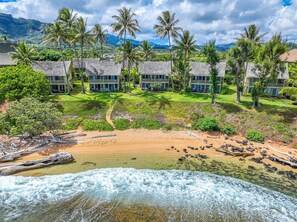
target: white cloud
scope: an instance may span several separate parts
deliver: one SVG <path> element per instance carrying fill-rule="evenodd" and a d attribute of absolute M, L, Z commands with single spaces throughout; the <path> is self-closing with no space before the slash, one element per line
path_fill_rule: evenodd
<path fill-rule="evenodd" d="M 284 8 L 281 3 L 281 0 L 251 0 L 247 1 L 239 0 L 185 0 L 181 1 L 177 0 L 127 0 L 125 1 L 117 0 L 39 0 L 19 0 L 15 3 L 0 3 L 1 12 L 9 13 L 16 17 L 32 18 L 47 22 L 51 22 L 56 18 L 58 10 L 63 7 L 68 7 L 73 9 L 83 16 L 88 18 L 88 24 L 91 28 L 96 22 L 101 24 L 110 31 L 110 25 L 113 21 L 112 16 L 117 13 L 117 9 L 124 6 L 131 7 L 133 11 L 137 14 L 137 18 L 142 29 L 142 33 L 137 34 L 140 40 L 147 39 L 157 38 L 153 30 L 154 25 L 157 17 L 163 10 L 169 10 L 176 13 L 176 17 L 180 19 L 179 26 L 192 32 L 199 43 L 215 38 L 219 42 L 232 42 L 245 27 L 253 23 L 257 24 L 261 29 L 262 32 L 270 32 L 270 34 L 277 32 L 282 32 L 288 39 L 292 40 L 297 39 L 297 0 L 293 0 L 291 6 Z"/>

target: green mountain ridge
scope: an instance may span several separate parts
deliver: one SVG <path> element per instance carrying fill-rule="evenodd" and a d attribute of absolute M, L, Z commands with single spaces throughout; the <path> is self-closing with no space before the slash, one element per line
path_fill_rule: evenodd
<path fill-rule="evenodd" d="M 32 43 L 38 43 L 42 42 L 42 39 L 43 33 L 47 24 L 33 19 L 15 18 L 11 16 L 13 15 L 8 14 L 0 13 L 0 35 L 7 35 L 9 39 L 16 41 L 23 40 Z"/>

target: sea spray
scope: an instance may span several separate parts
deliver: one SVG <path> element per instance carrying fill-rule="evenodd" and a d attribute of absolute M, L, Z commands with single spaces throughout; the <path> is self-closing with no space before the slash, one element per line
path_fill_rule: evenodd
<path fill-rule="evenodd" d="M 297 200 L 280 193 L 236 179 L 199 172 L 179 171 L 162 171 L 127 169 L 119 168 L 115 169 L 99 169 L 80 173 L 38 177 L 22 177 L 14 176 L 0 177 L 0 216 L 4 221 L 21 220 L 27 217 L 26 221 L 49 221 L 41 215 L 50 215 L 52 221 L 75 221 L 80 220 L 95 221 L 102 217 L 108 217 L 110 222 L 114 220 L 116 212 L 121 212 L 125 209 L 133 209 L 134 214 L 139 209 L 149 212 L 158 210 L 167 220 L 172 221 L 180 220 L 181 215 L 184 220 L 194 220 L 194 221 L 215 219 L 226 220 L 235 220 L 239 218 L 243 221 L 297 221 Z"/>

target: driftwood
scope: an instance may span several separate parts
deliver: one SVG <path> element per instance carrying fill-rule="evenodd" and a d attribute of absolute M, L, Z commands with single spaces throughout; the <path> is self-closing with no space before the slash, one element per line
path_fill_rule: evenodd
<path fill-rule="evenodd" d="M 267 143 L 268 148 L 269 148 L 281 154 L 291 157 L 292 156 L 288 153 L 280 151 L 274 148 L 268 144 Z"/>
<path fill-rule="evenodd" d="M 293 168 L 297 168 L 297 164 L 284 159 L 273 154 L 272 155 L 268 157 L 271 161 L 278 162 L 282 164 L 291 166 Z"/>
<path fill-rule="evenodd" d="M 10 175 L 24 171 L 28 170 L 37 169 L 49 166 L 60 164 L 64 164 L 69 163 L 74 161 L 74 159 L 72 155 L 68 153 L 63 152 L 61 153 L 57 153 L 52 155 L 47 158 L 40 159 L 38 160 L 30 161 L 2 166 L 0 166 L 0 175 Z"/>
<path fill-rule="evenodd" d="M 66 136 L 63 136 L 63 139 L 68 139 L 78 137 L 86 136 L 88 134 L 84 133 L 78 133 L 70 135 Z"/>
<path fill-rule="evenodd" d="M 252 156 L 256 155 L 254 153 L 238 152 L 233 152 L 226 149 L 219 148 L 215 150 L 218 152 L 221 152 L 227 155 L 233 156 L 237 157 L 235 156 L 241 156 L 245 157 Z"/>
<path fill-rule="evenodd" d="M 107 134 L 105 135 L 94 136 L 90 138 L 92 139 L 97 138 L 110 137 L 114 137 L 117 135 L 115 134 Z"/>

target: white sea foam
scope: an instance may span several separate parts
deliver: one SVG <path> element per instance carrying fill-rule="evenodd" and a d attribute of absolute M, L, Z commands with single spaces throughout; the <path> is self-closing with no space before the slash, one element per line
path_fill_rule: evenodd
<path fill-rule="evenodd" d="M 210 214 L 214 211 L 228 219 L 230 215 L 234 215 L 239 214 L 248 220 L 256 217 L 261 221 L 297 221 L 297 200 L 280 193 L 276 192 L 245 182 L 227 177 L 217 176 L 199 172 L 177 171 L 159 171 L 147 170 L 125 169 L 120 168 L 118 169 L 101 169 L 75 174 L 68 174 L 52 176 L 36 177 L 22 177 L 14 176 L 0 177 L 0 212 L 3 219 L 8 221 L 28 213 L 36 206 L 40 206 L 55 203 L 59 203 L 80 195 L 86 198 L 91 198 L 96 202 L 104 202 L 119 201 L 126 204 L 138 203 L 161 207 L 165 209 L 183 209 L 193 214 Z"/>

